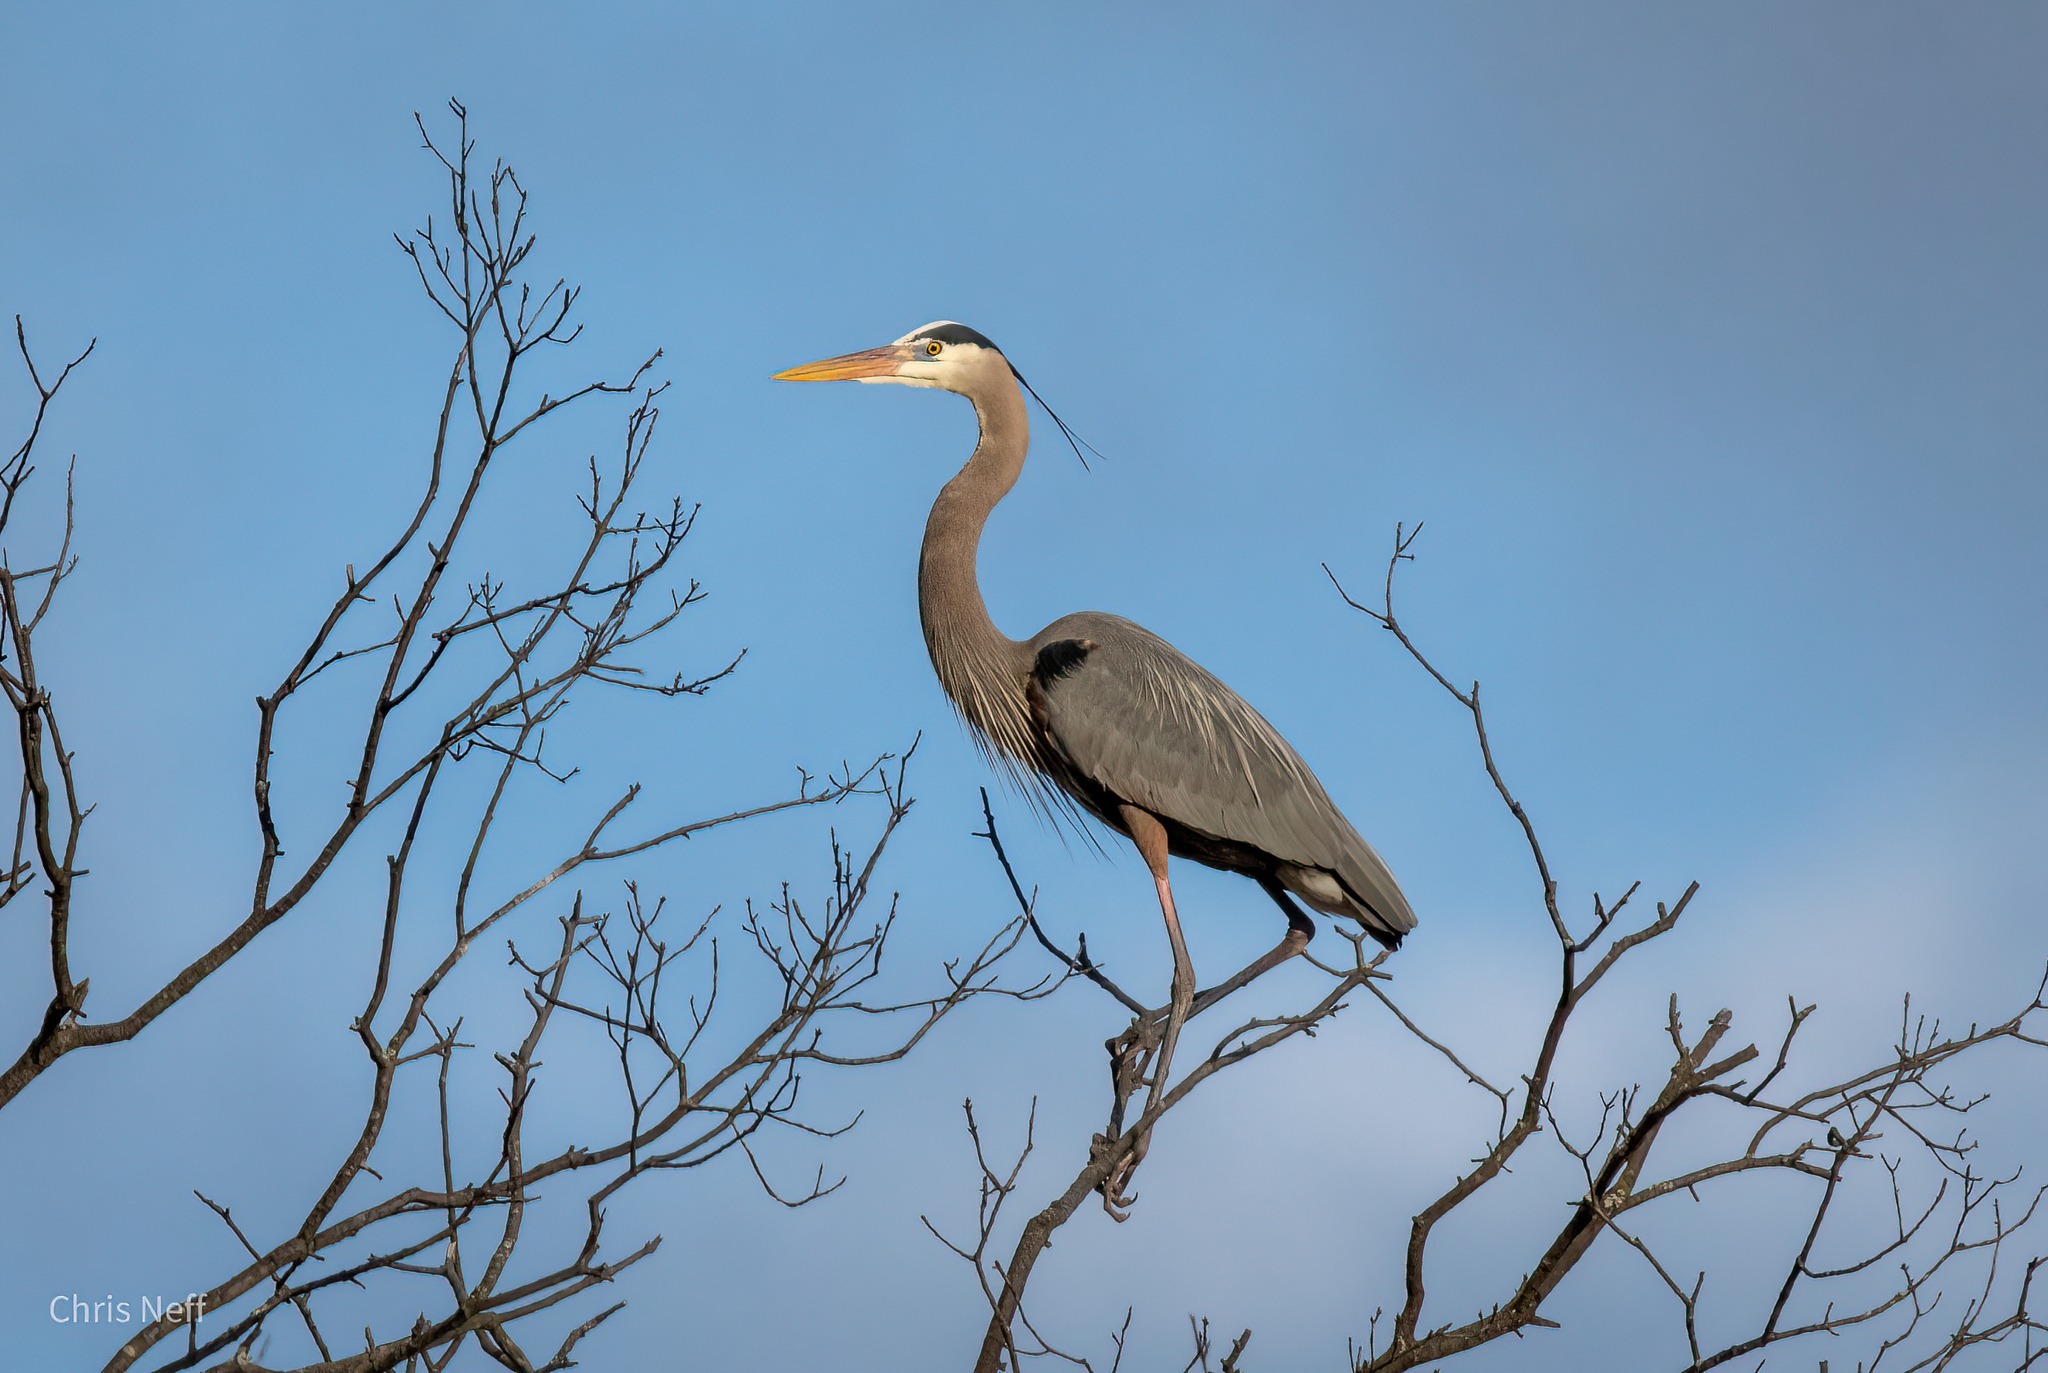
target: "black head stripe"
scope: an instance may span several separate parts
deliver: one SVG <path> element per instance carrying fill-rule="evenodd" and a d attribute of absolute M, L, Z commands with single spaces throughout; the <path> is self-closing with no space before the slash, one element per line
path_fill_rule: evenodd
<path fill-rule="evenodd" d="M 937 325 L 913 335 L 913 341 L 935 340 L 947 344 L 971 343 L 998 353 L 1001 351 L 990 339 L 970 327 L 961 324 L 948 322 Z"/>

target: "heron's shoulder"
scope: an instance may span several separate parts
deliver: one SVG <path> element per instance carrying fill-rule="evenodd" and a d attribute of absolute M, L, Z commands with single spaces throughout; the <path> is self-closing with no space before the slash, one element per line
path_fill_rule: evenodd
<path fill-rule="evenodd" d="M 1030 641 L 1032 689 L 1055 696 L 1084 697 L 1099 704 L 1107 697 L 1191 721 L 1201 717 L 1226 716 L 1247 732 L 1265 734 L 1271 729 L 1246 702 L 1216 677 L 1159 636 L 1124 618 L 1099 612 L 1080 612 L 1055 621 Z"/>
<path fill-rule="evenodd" d="M 1093 611 L 1070 614 L 1046 627 L 1030 641 L 1034 685 L 1040 691 L 1081 688 L 1089 695 L 1137 693 L 1180 714 L 1218 710 L 1255 717 L 1256 713 L 1216 677 L 1159 636 L 1123 617 Z"/>
<path fill-rule="evenodd" d="M 1128 654 L 1180 658 L 1184 656 L 1158 635 L 1123 617 L 1096 611 L 1083 611 L 1064 616 L 1047 626 L 1030 640 L 1028 646 L 1035 657 L 1051 650 L 1062 656 L 1070 651 L 1060 646 L 1075 643 L 1086 643 L 1094 650 L 1104 650 L 1112 657 Z"/>

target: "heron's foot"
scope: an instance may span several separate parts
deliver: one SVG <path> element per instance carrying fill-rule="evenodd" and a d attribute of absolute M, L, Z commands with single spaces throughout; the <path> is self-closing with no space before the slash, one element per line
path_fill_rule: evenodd
<path fill-rule="evenodd" d="M 1149 1067 L 1163 1036 L 1165 1022 L 1171 1007 L 1139 1013 L 1119 1034 L 1104 1042 L 1111 1062 L 1113 1077 L 1120 1084 L 1129 1072 L 1132 1081 L 1141 1084 L 1149 1080 Z"/>
<path fill-rule="evenodd" d="M 1107 1146 L 1122 1137 L 1127 1110 L 1134 1099 L 1152 1086 L 1157 1070 L 1155 1066 L 1163 1038 L 1164 1025 L 1161 1021 L 1139 1016 L 1120 1034 L 1106 1041 L 1111 1078 L 1112 1106 L 1106 1135 L 1097 1137 Z"/>
<path fill-rule="evenodd" d="M 1113 1107 L 1107 1136 L 1101 1137 L 1105 1149 L 1121 1149 L 1099 1187 L 1107 1213 L 1119 1221 L 1126 1219 L 1137 1195 L 1130 1188 L 1130 1180 L 1148 1152 L 1154 1126 L 1167 1107 L 1166 1092 L 1177 1038 L 1191 1011 L 1195 998 L 1192 967 L 1177 967 L 1172 1002 L 1160 1011 L 1138 1014 L 1123 1033 L 1107 1042 L 1112 1078 Z M 1124 1130 L 1126 1110 L 1142 1089 L 1144 1095 L 1138 1118 L 1126 1136 Z"/>
<path fill-rule="evenodd" d="M 1121 1223 L 1127 1220 L 1138 1195 L 1129 1189 L 1130 1180 L 1150 1147 L 1150 1125 L 1143 1127 L 1127 1152 L 1118 1160 L 1099 1188 L 1105 1211 L 1114 1221 Z"/>

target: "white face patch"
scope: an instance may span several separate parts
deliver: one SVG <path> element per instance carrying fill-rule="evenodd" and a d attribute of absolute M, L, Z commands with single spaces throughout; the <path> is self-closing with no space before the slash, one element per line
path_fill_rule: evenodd
<path fill-rule="evenodd" d="M 992 366 L 1008 373 L 1008 366 L 997 349 L 959 336 L 963 334 L 981 338 L 977 331 L 953 321 L 941 320 L 926 324 L 895 340 L 891 346 L 916 348 L 916 355 L 903 363 L 894 375 L 858 379 L 864 381 L 933 388 L 965 393 L 971 381 Z M 941 351 L 933 355 L 928 349 L 935 342 Z M 937 331 L 945 331 L 939 339 L 925 337 Z"/>

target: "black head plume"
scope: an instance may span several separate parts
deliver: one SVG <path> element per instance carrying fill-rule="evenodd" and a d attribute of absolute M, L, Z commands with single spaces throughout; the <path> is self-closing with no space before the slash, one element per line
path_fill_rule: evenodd
<path fill-rule="evenodd" d="M 1092 471 L 1086 454 L 1092 454 L 1099 460 L 1107 461 L 1102 454 L 1074 431 L 1040 396 L 1015 366 L 1005 356 L 1004 360 L 1021 386 L 1053 420 L 1086 470 Z"/>

